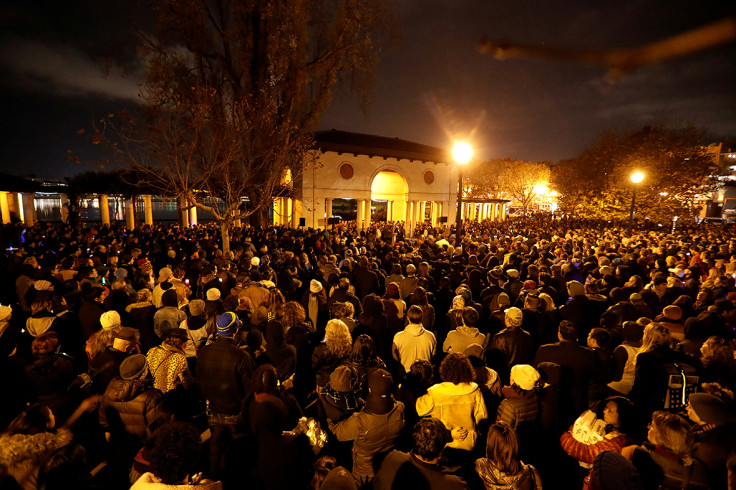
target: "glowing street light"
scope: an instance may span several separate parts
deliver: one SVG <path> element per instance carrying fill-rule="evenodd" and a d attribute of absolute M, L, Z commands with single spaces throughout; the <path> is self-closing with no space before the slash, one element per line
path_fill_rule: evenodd
<path fill-rule="evenodd" d="M 540 211 L 543 198 L 543 196 L 548 195 L 549 191 L 548 186 L 544 183 L 539 183 L 533 186 L 532 192 L 536 197 L 535 199 L 537 203 L 537 210 Z"/>
<path fill-rule="evenodd" d="M 454 144 L 452 151 L 453 158 L 457 164 L 465 164 L 469 162 L 472 158 L 474 154 L 474 151 L 472 147 L 469 143 L 463 141 L 459 141 Z"/>
<path fill-rule="evenodd" d="M 454 145 L 452 151 L 453 158 L 458 165 L 458 188 L 457 203 L 456 226 L 456 246 L 462 243 L 462 215 L 463 181 L 463 165 L 468 163 L 472 158 L 475 152 L 469 143 L 462 141 L 457 141 Z"/>
<path fill-rule="evenodd" d="M 636 193 L 637 185 L 642 182 L 644 178 L 644 174 L 642 172 L 636 171 L 630 177 L 631 182 L 634 184 L 632 194 L 632 198 L 630 211 L 630 215 L 629 232 L 631 233 L 633 229 L 633 221 L 635 205 Z"/>

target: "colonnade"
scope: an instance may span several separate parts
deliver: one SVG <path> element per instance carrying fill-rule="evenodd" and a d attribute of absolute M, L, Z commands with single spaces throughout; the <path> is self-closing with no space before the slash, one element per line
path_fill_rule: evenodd
<path fill-rule="evenodd" d="M 447 223 L 454 223 L 455 213 L 449 201 L 430 201 L 410 200 L 405 203 L 404 216 L 398 216 L 396 201 L 387 200 L 387 221 L 404 221 L 412 232 L 417 224 L 429 221 L 433 227 L 440 225 L 440 217 L 444 215 L 448 217 Z M 14 212 L 26 226 L 32 226 L 36 219 L 34 202 L 35 194 L 0 191 L 0 215 L 3 224 L 10 223 L 10 215 Z M 295 228 L 300 227 L 300 219 L 303 215 L 303 202 L 299 199 L 288 197 L 276 198 L 274 202 L 273 224 Z M 496 221 L 505 219 L 507 202 L 483 203 L 463 202 L 462 216 L 464 220 L 479 221 L 490 219 Z M 360 230 L 371 225 L 371 199 L 357 199 L 357 223 Z M 180 200 L 177 207 L 181 210 L 183 225 L 197 225 L 197 208 Z M 125 220 L 129 229 L 134 229 L 137 225 L 135 206 L 135 197 L 125 200 Z M 97 197 L 103 226 L 110 224 L 109 195 L 100 193 Z M 143 195 L 144 224 L 153 225 L 152 195 Z M 325 212 L 327 219 L 333 215 L 333 198 L 325 198 Z M 68 213 L 67 205 L 68 197 L 62 194 L 61 201 L 62 219 L 66 220 Z"/>
<path fill-rule="evenodd" d="M 3 224 L 7 224 L 11 222 L 11 213 L 15 213 L 26 226 L 32 226 L 36 220 L 35 204 L 34 206 L 35 193 L 24 193 L 0 191 L 0 215 Z"/>
<path fill-rule="evenodd" d="M 505 220 L 507 203 L 505 202 L 485 203 L 463 202 L 462 218 L 465 220 L 478 221 L 490 220 L 495 221 L 500 221 Z"/>
<path fill-rule="evenodd" d="M 274 200 L 273 211 L 273 225 L 287 226 L 292 228 L 296 228 L 300 226 L 300 219 L 303 215 L 303 204 L 302 200 L 290 197 L 282 197 Z"/>
<path fill-rule="evenodd" d="M 3 224 L 11 223 L 11 213 L 15 214 L 25 226 L 32 226 L 36 220 L 35 200 L 36 196 L 34 192 L 24 193 L 0 191 L 0 218 Z M 100 220 L 102 225 L 111 225 L 109 194 L 97 194 L 97 199 L 100 212 Z M 135 205 L 136 197 L 125 199 L 124 210 L 126 224 L 129 229 L 134 229 L 137 225 Z M 186 209 L 186 205 L 180 202 L 178 208 L 182 210 L 184 224 L 197 225 L 197 207 Z M 153 225 L 152 195 L 143 195 L 144 224 Z M 69 200 L 67 194 L 60 194 L 60 207 L 62 221 L 66 222 L 68 218 L 68 206 Z"/>
<path fill-rule="evenodd" d="M 455 212 L 449 208 L 453 204 L 449 201 L 432 201 L 410 200 L 405 202 L 405 210 L 403 215 L 398 216 L 396 201 L 388 199 L 386 221 L 403 221 L 412 232 L 418 223 L 430 222 L 433 227 L 440 225 L 440 219 L 443 215 L 447 217 L 446 223 L 453 224 L 455 220 Z M 463 219 L 478 221 L 489 219 L 496 221 L 505 219 L 507 203 L 500 202 L 498 203 L 463 203 Z M 371 219 L 371 201 L 366 199 L 357 199 L 357 227 L 362 229 L 370 225 Z M 325 214 L 327 218 L 333 216 L 333 198 L 325 198 Z"/>

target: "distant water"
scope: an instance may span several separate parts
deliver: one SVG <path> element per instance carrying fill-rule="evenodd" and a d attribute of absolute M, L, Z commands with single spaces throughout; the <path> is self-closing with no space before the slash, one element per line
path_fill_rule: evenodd
<path fill-rule="evenodd" d="M 42 195 L 36 195 L 35 206 L 38 221 L 61 222 L 61 196 L 52 194 Z M 152 202 L 153 220 L 159 222 L 176 222 L 178 218 L 176 201 L 153 197 Z M 80 217 L 83 222 L 101 222 L 101 214 L 98 198 L 81 200 L 80 211 Z M 125 221 L 125 199 L 109 196 L 109 203 L 110 217 L 111 221 Z M 136 222 L 144 221 L 144 199 L 140 197 L 135 201 L 136 215 Z M 197 212 L 198 222 L 209 222 L 214 221 L 212 214 L 198 207 Z"/>

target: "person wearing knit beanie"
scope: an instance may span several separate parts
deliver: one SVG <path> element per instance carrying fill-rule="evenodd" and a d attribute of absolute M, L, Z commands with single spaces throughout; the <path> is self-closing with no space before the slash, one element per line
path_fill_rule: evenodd
<path fill-rule="evenodd" d="M 217 332 L 218 336 L 223 337 L 231 337 L 237 332 L 241 325 L 241 322 L 239 318 L 235 313 L 231 312 L 225 312 L 217 318 L 216 325 L 217 323 Z"/>
<path fill-rule="evenodd" d="M 111 310 L 103 313 L 100 318 L 100 323 L 104 330 L 112 330 L 116 328 L 121 326 L 121 319 L 118 311 Z"/>

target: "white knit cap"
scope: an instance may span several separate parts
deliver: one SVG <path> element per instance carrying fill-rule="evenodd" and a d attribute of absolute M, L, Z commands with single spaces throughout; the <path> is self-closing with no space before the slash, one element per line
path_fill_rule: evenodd
<path fill-rule="evenodd" d="M 533 389 L 540 378 L 540 376 L 536 369 L 529 365 L 525 364 L 516 365 L 511 368 L 510 375 L 510 380 L 511 384 L 515 384 L 523 390 L 529 391 Z"/>
<path fill-rule="evenodd" d="M 121 325 L 121 320 L 120 316 L 118 312 L 113 310 L 102 313 L 100 318 L 100 322 L 104 330 L 110 330 L 115 328 Z"/>
<path fill-rule="evenodd" d="M 221 293 L 219 289 L 215 288 L 211 288 L 207 290 L 206 295 L 206 299 L 209 301 L 216 301 L 220 299 L 221 295 Z"/>

